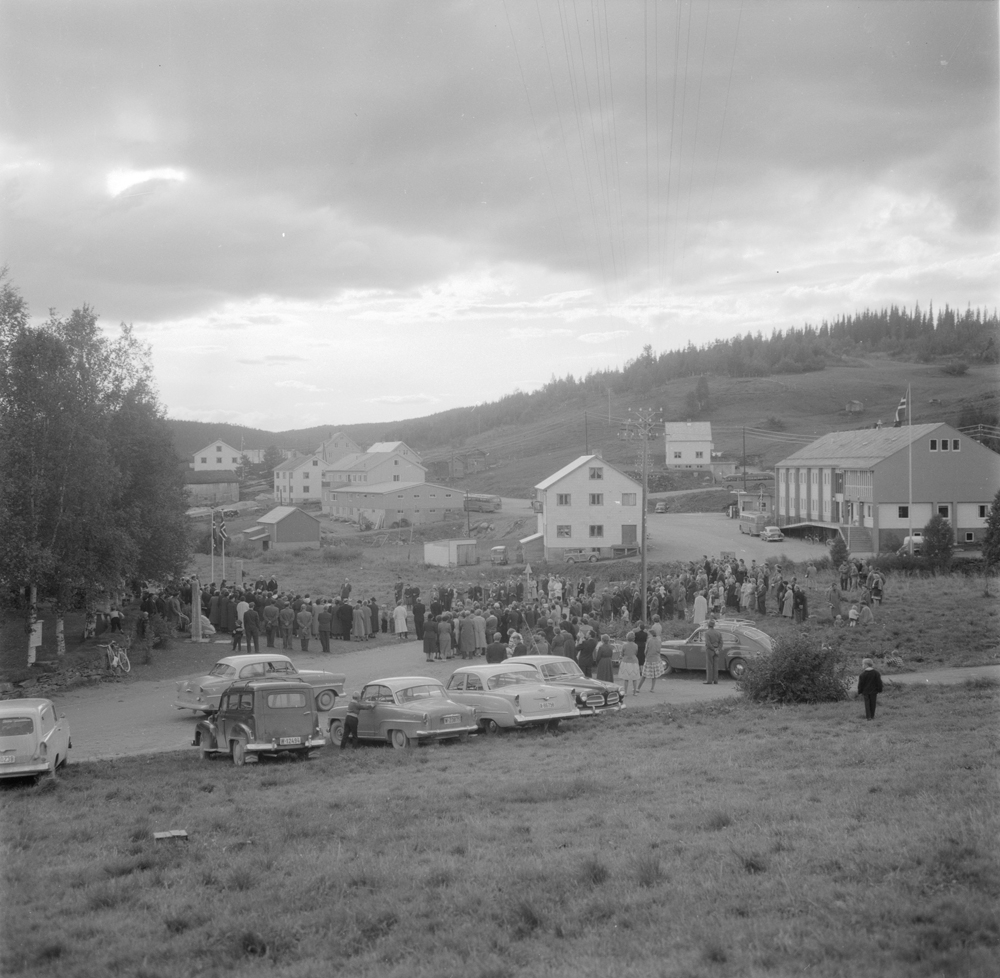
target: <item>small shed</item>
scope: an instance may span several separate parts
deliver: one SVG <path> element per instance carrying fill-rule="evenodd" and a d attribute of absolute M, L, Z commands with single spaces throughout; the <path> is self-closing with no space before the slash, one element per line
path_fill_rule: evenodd
<path fill-rule="evenodd" d="M 188 470 L 184 471 L 185 490 L 192 505 L 209 505 L 235 502 L 239 501 L 239 476 L 232 470 L 206 471 Z"/>
<path fill-rule="evenodd" d="M 446 567 L 469 565 L 478 563 L 478 542 L 474 539 L 448 539 L 435 541 L 425 542 L 424 547 L 424 561 L 427 565 Z"/>
<path fill-rule="evenodd" d="M 305 547 L 320 548 L 320 520 L 296 507 L 288 506 L 280 506 L 257 518 L 256 524 L 246 532 L 245 537 L 249 542 L 260 543 L 262 550 L 296 549 Z"/>
<path fill-rule="evenodd" d="M 846 403 L 845 408 L 846 413 L 851 414 L 860 414 L 864 412 L 864 403 L 858 400 L 851 400 Z"/>

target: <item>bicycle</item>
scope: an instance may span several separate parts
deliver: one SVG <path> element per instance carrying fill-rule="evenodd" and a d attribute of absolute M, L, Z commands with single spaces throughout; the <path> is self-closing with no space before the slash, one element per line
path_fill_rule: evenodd
<path fill-rule="evenodd" d="M 100 645 L 100 647 L 106 650 L 108 671 L 112 672 L 118 672 L 129 673 L 131 668 L 127 647 L 112 640 L 108 645 Z"/>

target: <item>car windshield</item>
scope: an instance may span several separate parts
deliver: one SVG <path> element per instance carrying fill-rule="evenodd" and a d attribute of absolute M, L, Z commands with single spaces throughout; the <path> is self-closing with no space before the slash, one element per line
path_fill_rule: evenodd
<path fill-rule="evenodd" d="M 541 665 L 542 674 L 547 678 L 556 678 L 568 676 L 574 677 L 583 675 L 582 669 L 575 663 L 568 659 L 564 662 L 552 663 L 545 663 Z"/>
<path fill-rule="evenodd" d="M 0 717 L 0 737 L 8 737 L 28 735 L 32 734 L 34 730 L 34 725 L 31 717 L 24 716 Z"/>
<path fill-rule="evenodd" d="M 512 685 L 518 685 L 532 682 L 528 675 L 522 672 L 505 672 L 490 676 L 487 682 L 487 687 L 492 690 Z"/>
<path fill-rule="evenodd" d="M 272 709 L 303 709 L 306 705 L 306 694 L 303 692 L 283 692 L 281 693 L 269 693 L 266 697 L 267 706 Z"/>
<path fill-rule="evenodd" d="M 211 670 L 208 675 L 219 678 L 235 678 L 236 674 L 236 670 L 234 666 L 228 664 L 223 662 L 218 662 Z"/>
<path fill-rule="evenodd" d="M 408 703 L 416 700 L 432 698 L 447 698 L 444 688 L 439 684 L 424 684 L 410 687 L 397 691 L 396 696 L 398 703 Z"/>

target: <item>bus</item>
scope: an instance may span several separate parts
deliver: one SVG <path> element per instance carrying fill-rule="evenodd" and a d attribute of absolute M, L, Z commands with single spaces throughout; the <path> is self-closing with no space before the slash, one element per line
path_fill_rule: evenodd
<path fill-rule="evenodd" d="M 464 510 L 471 512 L 493 512 L 500 511 L 502 507 L 501 497 L 497 495 L 477 494 L 467 494 L 464 500 Z"/>

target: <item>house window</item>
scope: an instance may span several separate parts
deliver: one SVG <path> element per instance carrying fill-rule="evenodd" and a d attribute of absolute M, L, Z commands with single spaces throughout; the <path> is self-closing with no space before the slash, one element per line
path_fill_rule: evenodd
<path fill-rule="evenodd" d="M 949 439 L 941 439 L 941 451 L 949 451 Z"/>
<path fill-rule="evenodd" d="M 556 525 L 556 534 L 557 538 L 571 538 L 571 525 Z"/>
<path fill-rule="evenodd" d="M 830 481 L 830 474 L 829 470 L 823 470 L 823 485 L 829 485 Z"/>
<path fill-rule="evenodd" d="M 988 508 L 986 505 L 979 505 L 978 509 L 979 519 L 987 519 Z"/>
<path fill-rule="evenodd" d="M 960 451 L 960 440 L 955 438 L 952 442 L 952 451 Z"/>
<path fill-rule="evenodd" d="M 590 525 L 589 530 L 589 536 L 592 538 L 603 538 L 604 534 L 604 529 L 603 525 Z"/>
<path fill-rule="evenodd" d="M 312 466 L 314 466 L 314 467 L 318 465 L 318 460 L 314 459 L 313 461 L 312 459 Z"/>
<path fill-rule="evenodd" d="M 589 501 L 590 505 L 595 506 L 603 506 L 603 493 L 590 493 L 589 496 Z"/>
<path fill-rule="evenodd" d="M 589 472 L 589 478 L 592 480 L 603 480 L 603 468 L 599 467 L 590 467 Z"/>
<path fill-rule="evenodd" d="M 637 493 L 622 493 L 621 500 L 621 504 L 624 506 L 633 506 L 637 505 Z"/>
<path fill-rule="evenodd" d="M 674 451 L 673 454 L 673 458 L 676 460 L 680 460 L 682 457 L 682 452 L 680 451 Z"/>
<path fill-rule="evenodd" d="M 898 519 L 908 519 L 909 515 L 909 506 L 898 506 Z"/>
<path fill-rule="evenodd" d="M 704 455 L 703 451 L 696 451 L 695 454 L 695 458 L 698 459 L 703 459 Z"/>
<path fill-rule="evenodd" d="M 201 461 L 202 464 L 207 464 L 207 457 L 201 457 L 200 461 Z"/>
<path fill-rule="evenodd" d="M 930 439 L 929 444 L 929 450 L 933 452 L 933 451 L 937 451 L 937 447 L 938 441 L 937 439 Z"/>
<path fill-rule="evenodd" d="M 429 494 L 430 498 L 436 498 L 436 494 L 435 493 L 431 493 Z"/>
<path fill-rule="evenodd" d="M 232 461 L 233 464 L 238 464 L 238 459 L 237 457 L 233 457 L 231 461 Z"/>
<path fill-rule="evenodd" d="M 571 505 L 571 493 L 562 493 L 556 495 L 556 501 L 557 505 L 563 506 L 567 506 Z"/>
<path fill-rule="evenodd" d="M 966 531 L 965 536 L 965 542 L 969 543 L 974 542 L 975 537 L 974 533 L 970 531 Z"/>
<path fill-rule="evenodd" d="M 399 462 L 399 460 L 398 459 L 394 459 L 393 462 L 394 462 L 394 466 L 398 466 Z"/>
<path fill-rule="evenodd" d="M 400 478 L 399 474 L 394 474 L 393 477 L 393 481 L 395 482 L 399 482 Z"/>
<path fill-rule="evenodd" d="M 399 499 L 403 499 L 404 498 L 403 494 L 397 494 L 397 498 Z"/>
<path fill-rule="evenodd" d="M 218 445 L 214 447 L 217 453 L 221 453 L 222 451 L 222 445 Z"/>
<path fill-rule="evenodd" d="M 950 518 L 950 505 L 939 505 L 937 508 L 937 514 L 946 520 Z"/>
<path fill-rule="evenodd" d="M 433 508 L 428 511 L 431 513 L 436 513 L 436 509 Z"/>

